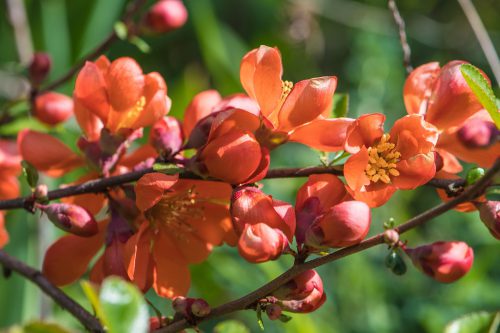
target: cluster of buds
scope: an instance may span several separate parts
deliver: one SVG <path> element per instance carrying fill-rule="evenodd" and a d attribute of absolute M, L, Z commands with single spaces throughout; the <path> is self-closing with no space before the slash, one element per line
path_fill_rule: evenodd
<path fill-rule="evenodd" d="M 180 316 L 189 320 L 194 320 L 197 318 L 201 318 L 205 317 L 209 314 L 211 310 L 209 305 L 204 299 L 198 298 L 190 298 L 179 296 L 174 298 L 172 302 L 172 306 L 176 314 L 176 316 Z"/>

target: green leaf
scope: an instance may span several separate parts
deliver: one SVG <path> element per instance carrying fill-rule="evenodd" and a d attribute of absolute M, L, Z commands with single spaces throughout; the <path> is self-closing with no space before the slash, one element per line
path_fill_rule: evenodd
<path fill-rule="evenodd" d="M 142 39 L 136 36 L 134 36 L 129 39 L 129 42 L 137 47 L 141 52 L 146 53 L 150 53 L 151 51 L 151 47 Z"/>
<path fill-rule="evenodd" d="M 108 327 L 108 332 L 113 333 L 135 333 L 148 332 L 149 326 L 149 318 L 147 305 L 142 294 L 136 286 L 116 277 L 110 277 L 105 280 L 100 290 L 99 301 L 102 314 Z"/>
<path fill-rule="evenodd" d="M 349 107 L 349 95 L 340 93 L 339 94 L 335 94 L 333 100 L 333 117 L 338 118 L 342 117 L 346 117 Z"/>
<path fill-rule="evenodd" d="M 36 187 L 38 182 L 39 176 L 37 169 L 31 164 L 24 160 L 21 163 L 23 169 L 23 173 L 26 179 L 28 184 L 32 189 Z"/>
<path fill-rule="evenodd" d="M 260 304 L 258 304 L 257 307 L 256 311 L 257 319 L 258 324 L 261 330 L 264 331 L 264 326 L 262 318 L 262 312 Z"/>
<path fill-rule="evenodd" d="M 46 323 L 39 321 L 34 321 L 36 322 L 32 322 L 25 325 L 22 331 L 24 333 L 69 333 L 70 331 L 65 329 L 58 325 L 53 323 Z"/>
<path fill-rule="evenodd" d="M 181 170 L 182 169 L 173 164 L 169 163 L 154 163 L 153 166 L 153 170 L 157 172 L 159 172 L 170 175 L 178 174 Z"/>
<path fill-rule="evenodd" d="M 17 135 L 22 129 L 29 129 L 38 131 L 43 132 L 47 132 L 48 128 L 40 123 L 40 122 L 33 118 L 20 117 L 15 120 L 9 123 L 0 126 L 0 135 L 9 136 Z"/>
<path fill-rule="evenodd" d="M 216 333 L 250 333 L 250 331 L 242 322 L 235 320 L 227 320 L 217 324 L 214 328 L 213 332 Z"/>
<path fill-rule="evenodd" d="M 123 40 L 127 39 L 128 35 L 128 29 L 125 23 L 120 21 L 119 21 L 114 24 L 114 30 L 119 39 Z"/>
<path fill-rule="evenodd" d="M 500 323 L 500 312 L 495 313 L 481 312 L 474 312 L 458 318 L 448 324 L 445 329 L 443 333 L 497 333 Z"/>
<path fill-rule="evenodd" d="M 279 318 L 280 321 L 284 323 L 286 323 L 293 319 L 292 317 L 284 314 L 281 314 Z"/>
<path fill-rule="evenodd" d="M 470 64 L 464 64 L 460 66 L 460 68 L 462 74 L 467 83 L 479 100 L 483 107 L 487 110 L 499 130 L 500 128 L 500 113 L 498 110 L 496 103 L 496 99 L 490 84 L 484 77 L 481 73 L 478 68 Z"/>

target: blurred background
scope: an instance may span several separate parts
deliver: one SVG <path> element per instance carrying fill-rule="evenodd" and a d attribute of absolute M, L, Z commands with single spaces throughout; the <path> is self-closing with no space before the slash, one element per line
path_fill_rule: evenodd
<path fill-rule="evenodd" d="M 405 113 L 402 96 L 405 73 L 397 29 L 385 1 L 323 0 L 272 1 L 266 0 L 185 0 L 190 18 L 185 26 L 168 34 L 143 38 L 151 47 L 151 53 L 143 53 L 135 46 L 122 40 L 114 43 L 107 54 L 112 60 L 123 55 L 135 58 L 146 72 L 158 71 L 165 77 L 173 104 L 171 114 L 180 118 L 194 93 L 213 87 L 225 95 L 243 91 L 239 82 L 239 62 L 246 52 L 262 44 L 279 47 L 284 65 L 284 79 L 293 81 L 323 75 L 335 75 L 339 78 L 337 91 L 350 95 L 349 117 L 355 117 L 365 113 L 382 112 L 388 116 L 387 128 Z M 452 285 L 440 284 L 421 274 L 410 265 L 404 276 L 393 275 L 383 264 L 388 249 L 380 246 L 320 268 L 328 299 L 321 309 L 309 315 L 296 315 L 286 324 L 264 320 L 266 332 L 442 332 L 448 322 L 461 315 L 480 310 L 494 311 L 500 309 L 500 243 L 491 236 L 475 213 L 463 214 L 452 211 L 403 236 L 412 245 L 441 240 L 465 240 L 475 249 L 475 261 L 470 274 Z M 49 52 L 54 62 L 47 83 L 59 77 L 107 36 L 123 11 L 127 0 L 0 0 L 0 97 L 0 109 L 2 113 L 19 88 L 32 50 Z M 455 59 L 467 60 L 485 71 L 497 87 L 485 57 L 457 1 L 419 0 L 398 1 L 399 10 L 406 21 L 413 67 L 435 60 L 442 64 Z M 189 295 L 206 298 L 212 306 L 242 296 L 286 270 L 292 264 L 289 258 L 254 266 L 243 261 L 234 249 L 225 246 L 215 249 L 207 262 L 192 267 L 193 284 Z M 0 276 L 0 328 L 44 317 L 69 327 L 79 328 L 77 322 L 46 298 L 32 285 L 14 274 L 8 280 Z M 60 234 L 52 227 L 21 211 L 13 211 L 6 217 L 11 240 L 5 251 L 38 268 L 45 249 Z M 423 187 L 413 192 L 399 192 L 383 207 L 375 210 L 371 234 L 383 231 L 383 223 L 392 216 L 398 224 L 440 202 L 433 188 Z M 319 165 L 319 153 L 299 145 L 286 145 L 273 152 L 273 167 Z M 500 10 L 497 0 L 479 0 L 474 3 L 495 45 L 500 43 Z M 264 180 L 264 190 L 278 198 L 293 203 L 298 188 L 305 179 Z M 232 318 L 242 322 L 251 333 L 260 331 L 254 311 L 245 311 L 205 323 L 200 327 L 209 333 L 220 320 Z M 0 126 L 0 135 L 14 138 L 19 129 L 27 127 L 50 131 L 30 117 L 21 117 L 19 121 Z M 6 3 L 24 3 L 28 22 L 14 30 Z M 79 134 L 76 122 L 50 130 L 73 148 Z M 63 288 L 71 296 L 88 306 L 79 284 Z M 146 296 L 162 311 L 171 314 L 169 302 L 150 293 Z M 52 188 L 75 178 L 71 175 L 56 179 L 43 179 Z M 75 81 L 70 81 L 57 90 L 70 95 Z M 20 30 L 28 37 L 16 43 L 16 34 Z M 14 110 L 21 114 L 28 109 L 22 104 Z"/>

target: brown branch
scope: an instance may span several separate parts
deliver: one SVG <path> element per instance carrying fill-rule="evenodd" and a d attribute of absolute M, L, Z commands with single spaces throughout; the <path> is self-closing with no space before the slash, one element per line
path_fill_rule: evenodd
<path fill-rule="evenodd" d="M 114 42 L 118 40 L 118 37 L 115 31 L 113 31 L 92 51 L 81 59 L 74 65 L 64 74 L 60 77 L 51 83 L 43 87 L 39 92 L 40 93 L 52 90 L 58 87 L 73 77 L 74 74 L 79 71 L 79 69 L 83 67 L 87 61 L 90 61 L 95 59 L 104 53 Z M 121 19 L 130 29 L 133 17 L 140 9 L 146 2 L 145 0 L 136 0 L 131 2 L 128 7 Z"/>
<path fill-rule="evenodd" d="M 147 168 L 142 170 L 129 172 L 121 175 L 87 181 L 81 184 L 69 186 L 59 189 L 49 191 L 47 196 L 49 200 L 53 200 L 78 195 L 90 193 L 100 193 L 105 192 L 112 188 L 128 183 L 136 181 L 145 174 L 154 172 L 153 168 Z M 286 168 L 270 169 L 264 179 L 306 177 L 315 174 L 328 174 L 343 175 L 342 167 L 336 166 L 331 167 L 315 166 L 314 167 L 298 168 Z M 14 199 L 0 201 L 0 210 L 6 210 L 22 208 L 32 212 L 33 200 L 33 196 L 27 196 Z M 437 188 L 448 189 L 451 187 L 462 187 L 465 183 L 463 179 L 452 180 L 440 179 L 433 179 L 427 184 Z M 184 171 L 179 174 L 179 178 L 188 179 L 203 179 L 199 176 L 189 171 Z"/>
<path fill-rule="evenodd" d="M 400 13 L 397 7 L 395 0 L 388 0 L 388 6 L 393 16 L 395 22 L 398 27 L 399 33 L 400 43 L 402 48 L 403 54 L 403 63 L 405 67 L 407 74 L 411 73 L 413 69 L 411 62 L 411 50 L 409 46 L 405 29 L 405 22 Z"/>
<path fill-rule="evenodd" d="M 104 332 L 103 326 L 100 324 L 99 320 L 87 311 L 72 299 L 65 294 L 62 290 L 55 286 L 43 276 L 41 272 L 29 266 L 1 250 L 0 251 L 0 263 L 6 269 L 14 271 L 35 284 L 47 295 L 63 308 L 69 312 L 90 332 Z"/>
<path fill-rule="evenodd" d="M 214 308 L 208 316 L 199 319 L 197 323 L 213 318 L 222 316 L 233 312 L 247 309 L 299 274 L 307 270 L 315 268 L 384 243 L 383 232 L 365 240 L 358 244 L 338 250 L 328 255 L 321 257 L 302 263 L 296 264 L 276 278 L 258 289 L 236 300 L 234 300 Z M 411 219 L 395 228 L 401 234 L 423 224 L 453 208 L 459 204 L 473 199 L 481 195 L 488 186 L 494 177 L 500 170 L 500 157 L 488 172 L 475 184 L 467 189 L 460 195 L 447 202 L 441 204 Z M 185 319 L 180 319 L 163 328 L 156 330 L 157 333 L 171 333 L 180 331 L 192 325 Z"/>

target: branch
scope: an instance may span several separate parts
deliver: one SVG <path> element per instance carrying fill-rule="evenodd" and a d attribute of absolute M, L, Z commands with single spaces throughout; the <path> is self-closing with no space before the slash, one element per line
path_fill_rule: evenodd
<path fill-rule="evenodd" d="M 69 186 L 59 189 L 49 191 L 47 196 L 49 200 L 53 200 L 78 195 L 90 193 L 100 193 L 108 191 L 111 188 L 136 181 L 144 175 L 148 173 L 155 172 L 152 167 L 145 169 L 131 172 L 116 176 L 92 180 L 76 185 Z M 315 174 L 326 174 L 343 175 L 342 167 L 338 166 L 329 167 L 317 166 L 312 167 L 298 168 L 286 168 L 270 169 L 266 174 L 265 179 L 305 177 Z M 0 201 L 0 210 L 6 210 L 23 208 L 31 212 L 34 201 L 33 196 L 26 196 L 13 199 Z M 462 187 L 466 182 L 462 179 L 451 180 L 441 179 L 433 179 L 426 184 L 443 189 L 448 189 L 451 187 Z M 189 171 L 183 171 L 178 176 L 183 179 L 203 179 L 203 178 Z"/>
<path fill-rule="evenodd" d="M 90 332 L 104 332 L 104 330 L 98 319 L 91 314 L 69 297 L 60 289 L 55 286 L 43 276 L 41 272 L 29 266 L 15 258 L 0 249 L 0 262 L 6 269 L 14 271 L 35 284 L 47 295 L 63 308 L 69 312 Z"/>
<path fill-rule="evenodd" d="M 413 69 L 411 62 L 411 50 L 409 46 L 405 29 L 405 22 L 400 13 L 397 7 L 395 0 L 388 0 L 388 6 L 392 13 L 395 22 L 398 27 L 400 41 L 403 53 L 403 63 L 405 67 L 407 74 L 410 74 Z"/>
<path fill-rule="evenodd" d="M 114 42 L 118 40 L 118 37 L 115 31 L 113 30 L 94 50 L 85 56 L 81 59 L 63 75 L 51 83 L 45 86 L 39 91 L 40 93 L 48 91 L 53 90 L 63 84 L 70 79 L 77 72 L 84 66 L 87 61 L 94 60 L 105 52 Z M 145 0 L 136 0 L 131 2 L 128 7 L 121 19 L 127 26 L 131 26 L 131 21 L 133 17 L 140 9 L 146 2 Z"/>
<path fill-rule="evenodd" d="M 469 22 L 484 53 L 491 68 L 496 80 L 498 86 L 500 83 L 500 60 L 496 51 L 493 43 L 487 32 L 486 28 L 482 22 L 480 17 L 471 0 L 457 0 L 462 8 L 466 17 Z"/>
<path fill-rule="evenodd" d="M 367 239 L 356 245 L 340 249 L 328 255 L 311 260 L 300 264 L 296 264 L 276 278 L 258 289 L 236 300 L 234 300 L 214 308 L 208 316 L 199 319 L 197 323 L 213 318 L 222 316 L 233 312 L 247 309 L 260 300 L 264 298 L 299 274 L 307 270 L 315 268 L 384 243 L 383 232 Z M 449 201 L 441 204 L 411 219 L 395 228 L 398 233 L 402 234 L 416 227 L 421 225 L 453 208 L 459 204 L 473 199 L 482 194 L 495 176 L 500 170 L 500 158 L 498 158 L 492 168 L 476 183 L 465 191 L 460 195 Z M 156 330 L 155 333 L 171 333 L 180 331 L 192 325 L 185 319 L 180 319 L 163 328 Z"/>

